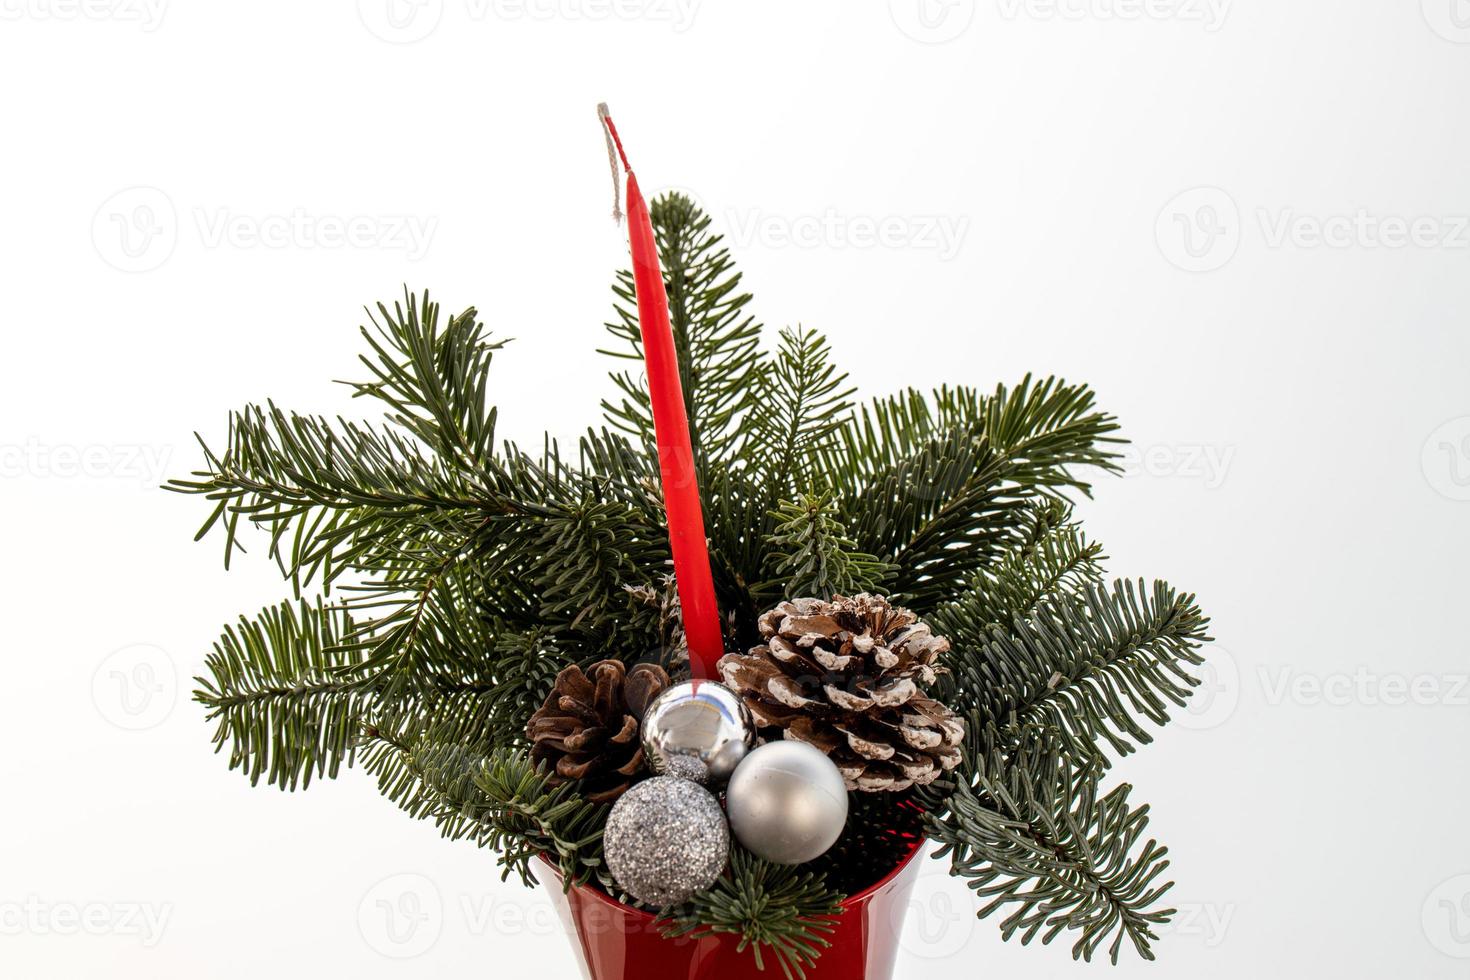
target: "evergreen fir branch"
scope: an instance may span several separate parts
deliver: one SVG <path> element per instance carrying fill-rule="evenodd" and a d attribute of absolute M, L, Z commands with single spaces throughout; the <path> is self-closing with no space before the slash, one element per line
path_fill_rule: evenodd
<path fill-rule="evenodd" d="M 360 330 L 372 353 L 359 358 L 373 378 L 366 382 L 351 382 L 355 396 L 370 396 L 385 402 L 392 418 L 440 457 L 472 472 L 494 453 L 496 411 L 487 401 L 488 372 L 494 354 L 506 341 L 489 341 L 473 307 L 449 319 L 442 332 L 439 328 L 439 307 L 426 292 L 418 299 L 406 289 L 403 302 L 395 302 L 392 311 L 379 302 L 377 317 L 368 309 L 369 324 Z"/>
<path fill-rule="evenodd" d="M 494 539 L 491 519 L 487 518 L 457 528 L 458 535 L 447 542 L 433 538 L 400 546 L 390 559 L 382 559 L 377 577 L 346 588 L 349 606 L 358 613 L 373 611 L 373 617 L 360 621 L 350 640 L 365 652 L 360 662 L 349 670 L 373 676 L 391 697 L 414 694 L 437 660 L 432 655 L 439 651 L 455 662 L 458 653 L 482 629 L 483 621 L 474 607 L 473 593 L 483 573 L 474 567 L 477 559 L 488 562 L 502 545 Z"/>
<path fill-rule="evenodd" d="M 528 887 L 534 884 L 529 862 L 544 854 L 555 863 L 567 888 L 603 874 L 601 838 L 608 806 L 585 801 L 576 782 L 552 786 L 545 772 L 533 765 L 524 750 L 501 748 L 482 755 L 476 747 L 439 740 L 431 733 L 407 742 L 379 731 L 369 765 L 378 777 L 380 789 L 415 818 L 432 820 L 441 833 L 449 839 L 467 839 L 496 853 L 505 879 L 515 872 Z"/>
<path fill-rule="evenodd" d="M 751 409 L 744 423 L 746 434 L 743 449 L 755 482 L 770 489 L 770 510 L 777 501 L 813 483 L 812 467 L 818 458 L 828 452 L 852 405 L 849 399 L 856 390 L 847 384 L 847 375 L 834 367 L 826 337 L 811 329 L 782 330 L 777 354 L 754 381 Z"/>
<path fill-rule="evenodd" d="M 947 692 L 956 711 L 971 712 L 982 725 L 1043 724 L 1056 728 L 1077 766 L 1106 766 L 1108 761 L 1098 742 L 1104 742 L 1119 756 L 1153 740 L 1143 721 L 1163 726 L 1169 719 L 1168 706 L 1182 707 L 1200 681 L 1186 670 L 1205 662 L 1197 648 L 1207 640 L 1207 623 L 1192 595 L 1178 593 L 1166 584 L 1124 581 L 1110 587 L 1089 584 L 1077 592 L 1058 592 L 1041 601 L 1029 618 L 1016 617 L 1006 628 L 966 620 L 952 609 L 935 618 L 949 631 L 955 647 L 948 660 L 954 675 Z"/>
<path fill-rule="evenodd" d="M 411 735 L 394 728 L 394 720 L 385 719 L 383 723 L 366 725 L 361 750 L 362 767 L 376 780 L 380 794 L 398 806 L 415 819 L 430 820 L 445 838 L 457 840 L 472 837 L 479 831 L 477 815 L 483 807 L 483 796 L 473 785 L 473 774 L 484 762 L 490 750 L 474 744 L 423 734 Z"/>
<path fill-rule="evenodd" d="M 962 429 L 972 439 L 982 439 L 997 452 L 1030 463 L 1033 472 L 1084 465 L 1117 472 L 1116 454 L 1108 447 L 1125 441 L 1113 435 L 1118 429 L 1115 417 L 1096 411 L 1094 393 L 1085 385 L 1072 385 L 1053 377 L 1037 382 L 1028 373 L 1014 389 L 999 384 L 990 396 L 968 386 L 942 386 L 927 394 L 911 389 L 869 402 L 846 420 L 826 461 L 829 474 L 841 477 L 840 485 L 857 486 L 869 483 L 928 447 L 936 437 Z M 1049 475 L 1048 485 L 1072 487 L 1087 494 L 1090 485 L 1069 472 Z"/>
<path fill-rule="evenodd" d="M 474 720 L 473 727 L 464 724 L 456 733 L 461 741 L 475 735 L 486 744 L 496 748 L 524 746 L 526 722 L 552 690 L 556 676 L 571 658 L 549 637 L 540 633 L 519 634 L 493 630 L 495 636 L 491 656 L 493 675 L 483 717 Z M 445 728 L 445 717 L 441 714 L 432 720 L 437 731 Z"/>
<path fill-rule="evenodd" d="M 538 585 L 542 621 L 567 624 L 565 629 L 583 638 L 588 647 L 609 651 L 637 640 L 626 633 L 625 626 L 632 603 L 625 588 L 650 585 L 667 552 L 667 535 L 656 532 L 620 502 L 589 499 L 556 510 L 540 524 L 539 533 L 531 547 L 536 559 L 528 572 Z M 637 649 L 625 652 L 634 657 L 647 651 Z"/>
<path fill-rule="evenodd" d="M 786 978 L 801 978 L 830 942 L 826 938 L 834 929 L 833 917 L 841 913 L 841 896 L 826 887 L 823 876 L 802 871 L 800 867 L 773 864 L 756 857 L 737 844 L 732 846 L 727 873 L 709 888 L 696 895 L 686 904 L 661 912 L 662 932 L 668 937 L 699 936 L 724 933 L 740 935 L 737 951 L 751 950 L 759 969 L 764 969 L 763 953 L 767 953 L 779 964 Z"/>
<path fill-rule="evenodd" d="M 780 592 L 780 588 L 767 582 L 773 560 L 769 534 L 775 520 L 771 512 L 779 500 L 773 497 L 771 487 L 761 484 L 753 470 L 732 466 L 715 469 L 710 475 L 704 513 L 710 545 L 711 566 L 719 607 L 731 623 L 729 632 L 736 647 L 744 648 L 755 642 L 755 618 Z"/>
<path fill-rule="evenodd" d="M 1019 541 L 995 563 L 982 569 L 970 582 L 968 590 L 953 603 L 934 611 L 935 622 L 959 621 L 972 631 L 984 632 L 992 625 L 1006 626 L 1018 617 L 1029 618 L 1042 600 L 1057 591 L 1075 591 L 1102 580 L 1102 545 L 1088 540 L 1078 523 L 1070 522 L 1071 508 L 1063 501 L 1051 498 L 1029 505 L 1017 525 Z"/>
<path fill-rule="evenodd" d="M 479 516 L 513 514 L 538 499 L 533 467 L 494 457 L 495 409 L 487 405 L 486 379 L 491 358 L 504 342 L 490 342 L 470 309 L 440 329 L 438 304 L 408 294 L 392 311 L 379 304 L 380 321 L 368 313 L 374 329 L 362 328 L 373 355 L 362 357 L 374 380 L 352 384 L 355 394 L 374 397 L 388 405 L 390 418 L 402 431 L 285 412 L 273 405 L 248 407 L 232 416 L 224 453 L 215 454 L 204 444 L 207 468 L 168 485 L 171 490 L 205 495 L 216 503 L 199 536 L 224 520 L 226 565 L 239 542 L 240 518 L 269 532 L 270 552 L 299 591 L 320 572 L 325 586 L 346 572 L 375 565 L 403 539 L 435 536 L 437 522 L 468 512 Z"/>
<path fill-rule="evenodd" d="M 402 738 L 414 740 L 431 736 L 436 741 L 472 746 L 485 753 L 497 748 L 525 747 L 525 722 L 550 691 L 556 674 L 568 659 L 549 638 L 536 634 L 496 633 L 491 625 L 449 640 L 438 639 L 426 645 L 426 668 L 409 696 L 394 696 L 386 689 L 366 717 L 375 729 L 401 733 Z"/>
<path fill-rule="evenodd" d="M 194 699 L 208 708 L 207 719 L 215 724 L 214 742 L 217 752 L 229 748 L 230 768 L 247 773 L 253 786 L 264 776 L 268 783 L 284 790 L 308 787 L 314 777 L 335 778 L 342 766 L 352 764 L 362 716 L 375 696 L 370 683 L 340 678 L 341 668 L 356 665 L 358 655 L 339 640 L 354 628 L 347 614 L 304 602 L 265 608 L 254 620 L 242 617 L 237 625 L 228 627 L 205 662 L 209 677 L 199 677 Z"/>
<path fill-rule="evenodd" d="M 762 363 L 759 341 L 762 327 L 746 311 L 751 295 L 739 291 L 740 278 L 719 235 L 710 232 L 710 218 L 685 195 L 674 193 L 657 196 L 650 207 L 665 285 L 694 453 L 702 471 L 707 471 L 707 460 L 726 459 L 741 436 L 735 423 L 746 408 Z M 609 424 L 651 448 L 654 444 L 652 416 L 646 379 L 632 370 L 611 374 L 622 400 L 602 403 Z M 622 270 L 614 283 L 616 321 L 605 326 L 623 348 L 601 352 L 640 363 L 644 357 L 632 273 Z"/>
<path fill-rule="evenodd" d="M 450 632 L 443 629 L 424 642 L 425 661 L 432 666 L 417 678 L 412 692 L 397 695 L 377 676 L 362 673 L 364 647 L 348 640 L 358 629 L 349 612 L 317 602 L 271 606 L 256 617 L 227 628 L 206 664 L 209 676 L 199 678 L 195 699 L 206 706 L 216 726 L 215 744 L 221 752 L 228 744 L 232 768 L 239 768 L 256 784 L 262 777 L 283 789 L 307 788 L 314 777 L 336 778 L 341 768 L 355 764 L 361 732 L 385 713 L 407 729 L 435 731 L 441 739 L 489 738 L 486 749 L 502 744 L 497 736 L 521 742 L 524 720 L 549 690 L 560 660 L 506 653 L 517 646 L 517 637 L 494 638 L 462 621 Z"/>
<path fill-rule="evenodd" d="M 772 572 L 770 583 L 762 592 L 773 592 L 783 598 L 810 596 L 829 599 L 835 594 L 850 595 L 877 589 L 889 568 L 875 557 L 862 553 L 834 515 L 835 505 L 833 494 L 803 494 L 799 499 L 784 502 L 775 510 L 776 527 L 768 539 Z"/>
<path fill-rule="evenodd" d="M 1050 379 L 1035 384 L 1028 376 L 1014 391 L 1001 386 L 989 398 L 967 388 L 940 388 L 930 400 L 912 391 L 876 402 L 848 418 L 820 459 L 825 483 L 841 495 L 844 522 L 860 547 L 899 569 L 889 586 L 923 611 L 960 589 L 969 578 L 1020 540 L 1021 513 L 1037 498 L 1091 489 L 1072 469 L 1084 466 L 1116 469 L 1109 446 L 1117 427 L 1113 417 L 1094 411 L 1091 390 Z"/>
<path fill-rule="evenodd" d="M 599 432 L 591 430 L 580 440 L 581 473 L 595 482 L 596 489 L 608 497 L 620 500 L 639 515 L 645 526 L 645 533 L 667 537 L 660 473 L 656 455 L 650 455 L 647 446 L 636 447 L 621 435 L 605 429 Z"/>
<path fill-rule="evenodd" d="M 290 414 L 270 403 L 264 408 L 252 405 L 232 415 L 224 453 L 215 454 L 202 442 L 207 466 L 189 479 L 170 480 L 168 490 L 205 495 L 216 504 L 197 536 L 201 538 L 223 519 L 226 566 L 234 549 L 241 548 L 238 532 L 240 518 L 270 533 L 270 555 L 302 586 L 320 571 L 326 583 L 352 567 L 370 563 L 373 549 L 412 529 L 446 515 L 510 513 L 512 501 L 426 455 L 420 446 L 398 433 L 341 420 L 335 425 L 323 417 Z"/>
<path fill-rule="evenodd" d="M 1065 929 L 1078 931 L 1072 956 L 1087 960 L 1111 937 L 1107 955 L 1116 965 L 1125 938 L 1144 959 L 1154 959 L 1150 944 L 1158 938 L 1154 928 L 1166 923 L 1175 910 L 1154 907 L 1173 882 L 1158 882 L 1168 866 L 1167 850 L 1151 839 L 1139 845 L 1147 825 L 1147 807 L 1130 807 L 1126 784 L 1100 796 L 1098 768 L 1071 765 L 1061 739 L 1040 726 L 1024 725 L 1005 753 L 991 746 L 971 758 L 972 781 L 962 782 L 942 804 L 931 807 L 927 820 L 930 836 L 942 845 L 935 857 L 950 857 L 953 873 L 969 879 L 969 885 L 986 903 L 977 914 L 983 918 L 1002 910 L 1008 913 L 1001 923 L 1002 938 L 1019 937 L 1024 945 L 1039 936 L 1046 945 Z"/>
<path fill-rule="evenodd" d="M 529 880 L 529 861 L 542 854 L 555 861 L 566 887 L 583 883 L 603 872 L 602 837 L 609 805 L 586 802 L 576 782 L 552 787 L 545 772 L 532 764 L 527 754 L 517 750 L 498 750 L 475 775 L 474 784 L 486 797 L 486 811 L 480 822 L 487 827 L 481 842 L 499 853 L 507 875 L 514 869 L 525 881 Z"/>
<path fill-rule="evenodd" d="M 654 642 L 649 650 L 654 654 L 647 660 L 657 663 L 672 675 L 678 675 L 688 662 L 688 649 L 675 576 L 670 572 L 665 574 L 658 585 L 629 586 L 625 589 L 634 602 L 634 610 L 627 627 L 637 635 L 654 637 Z"/>

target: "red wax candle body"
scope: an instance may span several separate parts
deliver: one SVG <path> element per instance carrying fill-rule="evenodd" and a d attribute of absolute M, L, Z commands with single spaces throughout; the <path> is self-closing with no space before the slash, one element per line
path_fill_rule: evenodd
<path fill-rule="evenodd" d="M 694 679 L 716 678 L 715 664 L 725 650 L 712 581 L 698 483 L 668 306 L 650 214 L 633 173 L 627 175 L 626 201 L 635 288 L 676 580 Z"/>

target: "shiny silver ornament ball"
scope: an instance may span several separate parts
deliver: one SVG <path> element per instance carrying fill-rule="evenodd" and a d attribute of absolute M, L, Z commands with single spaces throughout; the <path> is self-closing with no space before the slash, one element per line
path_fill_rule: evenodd
<path fill-rule="evenodd" d="M 801 864 L 821 856 L 838 840 L 846 824 L 849 800 L 844 780 L 836 765 L 816 747 L 800 741 L 782 740 L 767 743 L 749 753 L 733 774 L 726 792 L 726 808 L 731 830 L 745 849 L 779 864 Z"/>
<path fill-rule="evenodd" d="M 680 903 L 712 884 L 724 870 L 728 859 L 730 837 L 726 819 L 714 795 L 693 782 L 673 776 L 659 776 L 642 781 L 625 792 L 612 807 L 604 831 L 604 851 L 608 869 L 618 886 L 643 904 L 658 907 Z"/>
<path fill-rule="evenodd" d="M 655 773 L 679 776 L 713 788 L 722 787 L 756 741 L 756 728 L 749 710 L 735 693 L 717 681 L 703 680 L 676 684 L 663 691 L 650 705 L 642 721 L 642 739 L 645 758 Z"/>

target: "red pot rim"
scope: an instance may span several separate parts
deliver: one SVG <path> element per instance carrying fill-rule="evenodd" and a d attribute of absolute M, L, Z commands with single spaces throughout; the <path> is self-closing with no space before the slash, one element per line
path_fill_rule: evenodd
<path fill-rule="evenodd" d="M 893 880 L 916 859 L 926 838 L 919 836 L 911 843 L 909 852 L 890 872 L 873 884 L 847 897 L 840 903 L 844 909 L 860 904 Z M 625 915 L 652 922 L 656 919 L 654 914 L 614 899 L 600 888 L 589 885 L 580 887 L 584 893 L 590 893 L 597 902 L 616 907 Z M 537 856 L 560 878 L 560 868 L 543 853 Z"/>

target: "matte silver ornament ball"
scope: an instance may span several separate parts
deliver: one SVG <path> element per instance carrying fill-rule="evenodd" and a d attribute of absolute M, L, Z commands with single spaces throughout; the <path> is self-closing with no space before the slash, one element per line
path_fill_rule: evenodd
<path fill-rule="evenodd" d="M 782 740 L 767 743 L 752 751 L 736 769 L 726 790 L 726 808 L 731 830 L 744 847 L 759 856 L 780 864 L 801 864 L 821 856 L 840 838 L 848 816 L 848 795 L 842 775 L 833 762 L 817 748 L 805 742 Z"/>
<path fill-rule="evenodd" d="M 711 793 L 691 781 L 672 776 L 659 776 L 642 781 L 625 792 L 612 807 L 604 831 L 604 853 L 609 871 L 619 887 L 642 903 L 657 907 L 678 904 L 715 882 L 726 866 L 730 844 L 729 829 L 719 803 Z"/>
<path fill-rule="evenodd" d="M 734 692 L 716 681 L 701 680 L 676 684 L 663 691 L 650 705 L 642 721 L 642 736 L 644 755 L 654 772 L 682 777 L 716 789 L 724 785 L 755 742 L 756 727 L 748 708 Z"/>

